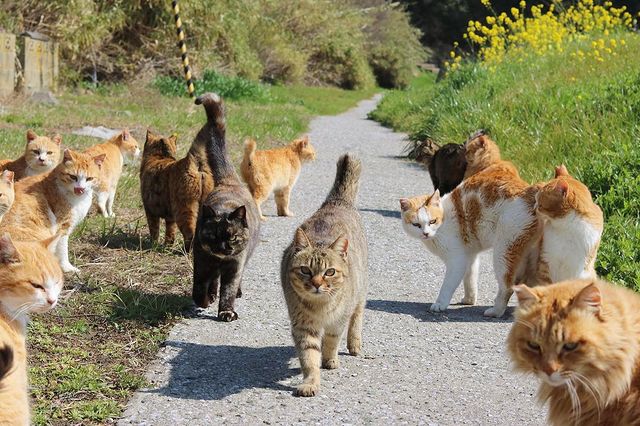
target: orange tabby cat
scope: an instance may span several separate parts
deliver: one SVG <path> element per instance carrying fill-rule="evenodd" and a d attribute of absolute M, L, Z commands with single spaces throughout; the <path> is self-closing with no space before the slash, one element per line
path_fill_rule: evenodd
<path fill-rule="evenodd" d="M 306 136 L 302 138 L 295 140 L 285 147 L 271 150 L 256 151 L 256 142 L 250 139 L 245 142 L 245 148 L 244 157 L 240 167 L 243 179 L 247 184 L 260 212 L 262 221 L 266 219 L 262 214 L 260 207 L 273 190 L 276 201 L 278 216 L 293 216 L 289 209 L 290 193 L 298 178 L 303 163 L 314 160 L 316 155 L 313 147 Z"/>
<path fill-rule="evenodd" d="M 467 161 L 467 167 L 464 176 L 464 180 L 486 169 L 491 166 L 498 167 L 507 172 L 518 176 L 518 172 L 516 168 L 511 162 L 501 159 L 500 149 L 496 143 L 484 134 L 480 135 L 470 140 L 465 143 L 465 157 Z"/>
<path fill-rule="evenodd" d="M 55 251 L 64 272 L 80 272 L 69 262 L 68 249 L 69 237 L 76 225 L 85 218 L 91 205 L 93 189 L 100 175 L 100 166 L 104 160 L 105 154 L 92 157 L 86 154 L 65 150 L 62 162 L 51 172 L 45 175 L 27 178 L 15 185 L 16 198 L 12 207 L 5 216 L 1 226 L 2 230 L 9 230 L 13 236 L 21 240 L 40 240 L 50 236 L 64 228 L 65 232 L 57 243 Z"/>
<path fill-rule="evenodd" d="M 57 242 L 58 236 L 42 242 L 13 242 L 7 233 L 0 237 L 0 425 L 28 425 L 30 417 L 28 389 L 27 365 L 25 339 L 27 314 L 34 312 L 45 312 L 55 307 L 63 284 L 63 274 L 55 258 L 48 249 Z"/>
<path fill-rule="evenodd" d="M 203 200 L 213 189 L 214 183 L 211 171 L 199 146 L 193 144 L 186 156 L 182 159 L 177 160 L 176 136 L 167 138 L 157 135 L 148 130 L 143 153 L 140 172 L 142 198 L 152 241 L 157 242 L 159 235 L 160 219 L 165 219 L 166 231 L 164 244 L 173 245 L 177 225 L 183 236 L 186 250 L 189 250 L 194 236 L 199 208 Z"/>
<path fill-rule="evenodd" d="M 113 206 L 118 183 L 120 178 L 125 160 L 134 160 L 139 156 L 140 152 L 137 141 L 133 138 L 127 128 L 104 143 L 96 145 L 84 151 L 87 154 L 93 156 L 104 154 L 105 158 L 100 170 L 100 182 L 95 190 L 97 197 L 98 211 L 105 217 L 114 217 Z"/>
<path fill-rule="evenodd" d="M 31 130 L 27 130 L 27 143 L 24 154 L 19 158 L 13 161 L 9 160 L 0 161 L 0 170 L 9 170 L 15 173 L 14 179 L 17 181 L 28 176 L 32 176 L 47 172 L 53 169 L 59 163 L 60 157 L 60 153 L 61 135 L 56 135 L 51 139 L 45 136 L 39 136 Z"/>
<path fill-rule="evenodd" d="M 0 173 L 0 224 L 4 216 L 9 210 L 13 204 L 15 196 L 14 185 L 14 172 L 7 170 Z"/>
<path fill-rule="evenodd" d="M 633 291 L 599 280 L 590 279 L 565 281 L 547 286 L 532 288 L 522 285 L 515 287 L 519 302 L 512 328 L 508 338 L 508 349 L 516 370 L 538 376 L 541 381 L 538 397 L 542 403 L 549 402 L 549 422 L 554 425 L 640 425 L 640 296 Z"/>

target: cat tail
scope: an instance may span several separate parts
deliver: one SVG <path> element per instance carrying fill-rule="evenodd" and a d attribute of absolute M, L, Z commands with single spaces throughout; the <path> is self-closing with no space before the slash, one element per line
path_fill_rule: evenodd
<path fill-rule="evenodd" d="M 244 143 L 244 159 L 247 163 L 250 167 L 251 166 L 254 158 L 254 154 L 256 150 L 256 141 L 252 139 L 247 139 Z"/>
<path fill-rule="evenodd" d="M 220 182 L 227 178 L 235 175 L 235 170 L 228 156 L 226 148 L 226 123 L 224 105 L 221 97 L 214 93 L 206 93 L 196 98 L 195 104 L 199 105 L 203 105 L 207 116 L 207 124 L 204 125 L 196 137 L 196 142 L 203 144 L 207 155 L 207 159 L 213 175 L 215 182 Z"/>
<path fill-rule="evenodd" d="M 340 202 L 348 204 L 350 206 L 354 206 L 359 186 L 359 180 L 361 172 L 361 161 L 350 154 L 345 154 L 339 158 L 337 165 L 337 170 L 335 180 L 332 188 L 326 199 L 325 204 L 332 202 Z"/>
<path fill-rule="evenodd" d="M 11 370 L 13 362 L 13 355 L 14 357 L 13 351 L 11 347 L 5 346 L 0 348 L 0 382 L 4 376 Z"/>

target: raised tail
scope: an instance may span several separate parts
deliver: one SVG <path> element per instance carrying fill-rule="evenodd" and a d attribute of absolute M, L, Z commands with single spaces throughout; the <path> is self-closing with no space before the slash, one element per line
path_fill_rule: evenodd
<path fill-rule="evenodd" d="M 337 171 L 333 186 L 325 201 L 325 204 L 332 202 L 342 202 L 354 207 L 359 185 L 359 180 L 361 172 L 361 161 L 350 154 L 345 154 L 338 159 L 337 166 Z"/>
<path fill-rule="evenodd" d="M 253 162 L 254 154 L 256 150 L 256 141 L 252 139 L 247 139 L 244 143 L 244 160 L 250 167 L 252 163 Z"/>
<path fill-rule="evenodd" d="M 226 146 L 226 124 L 224 106 L 221 97 L 214 93 L 206 93 L 196 98 L 195 104 L 204 106 L 207 117 L 207 122 L 201 129 L 196 137 L 196 143 L 203 144 L 207 155 L 207 159 L 216 183 L 220 182 L 231 176 L 236 176 L 235 171 L 227 153 Z"/>

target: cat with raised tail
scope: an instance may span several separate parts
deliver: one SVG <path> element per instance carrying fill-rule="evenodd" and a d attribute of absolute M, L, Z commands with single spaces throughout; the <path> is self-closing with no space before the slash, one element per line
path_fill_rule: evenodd
<path fill-rule="evenodd" d="M 215 186 L 205 199 L 199 211 L 193 246 L 193 299 L 197 306 L 206 308 L 219 297 L 218 319 L 227 322 L 239 319 L 235 309 L 235 300 L 242 295 L 241 282 L 244 269 L 258 242 L 260 226 L 260 214 L 253 198 L 246 187 L 241 182 L 228 156 L 226 145 L 226 123 L 223 101 L 217 94 L 207 93 L 197 98 L 195 103 L 204 106 L 207 116 L 207 122 L 198 133 L 194 145 L 204 146 L 210 168 L 214 177 Z"/>
<path fill-rule="evenodd" d="M 363 315 L 367 291 L 367 244 L 360 216 L 355 206 L 361 171 L 361 162 L 349 155 L 344 155 L 338 161 L 334 185 L 322 206 L 296 230 L 293 241 L 284 253 L 281 265 L 281 282 L 291 322 L 291 333 L 299 357 L 304 381 L 296 388 L 295 395 L 308 397 L 316 395 L 320 387 L 320 367 L 334 369 L 339 367 L 338 350 L 343 333 L 347 329 L 347 349 L 351 355 L 357 355 L 361 352 Z"/>

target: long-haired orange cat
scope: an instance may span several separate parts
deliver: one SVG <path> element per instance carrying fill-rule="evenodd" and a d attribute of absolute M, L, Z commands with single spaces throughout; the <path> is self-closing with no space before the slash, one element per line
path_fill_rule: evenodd
<path fill-rule="evenodd" d="M 94 156 L 104 154 L 105 158 L 100 169 L 100 182 L 94 190 L 97 196 L 98 211 L 105 217 L 114 217 L 113 206 L 116 193 L 118 182 L 122 173 L 122 169 L 126 160 L 135 160 L 140 154 L 140 150 L 138 146 L 138 142 L 133 138 L 127 128 L 104 143 L 96 145 L 86 150 L 85 153 Z"/>
<path fill-rule="evenodd" d="M 62 162 L 51 172 L 43 176 L 36 176 L 24 179 L 15 185 L 16 198 L 12 207 L 4 218 L 0 228 L 7 231 L 20 240 L 38 240 L 51 236 L 61 229 L 66 230 L 56 245 L 55 251 L 64 272 L 79 272 L 70 262 L 68 254 L 68 240 L 75 226 L 85 218 L 91 205 L 94 185 L 98 182 L 100 175 L 100 166 L 104 160 L 105 154 L 92 157 L 86 154 L 65 150 Z"/>
<path fill-rule="evenodd" d="M 537 376 L 540 380 L 538 397 L 541 402 L 549 404 L 549 422 L 554 426 L 576 425 L 640 425 L 640 295 L 630 290 L 597 279 L 565 281 L 547 286 L 531 288 L 521 285 L 515 287 L 520 306 L 516 311 L 515 320 L 508 338 L 508 350 L 516 370 Z"/>
<path fill-rule="evenodd" d="M 9 170 L 15 173 L 14 179 L 17 181 L 25 177 L 46 173 L 56 167 L 60 159 L 60 153 L 61 135 L 55 135 L 52 139 L 45 136 L 39 136 L 31 130 L 27 130 L 27 143 L 24 154 L 14 161 L 8 160 L 0 161 L 0 170 Z"/>
<path fill-rule="evenodd" d="M 243 179 L 247 184 L 260 212 L 261 219 L 266 220 L 260 209 L 261 204 L 268 198 L 272 191 L 274 192 L 278 216 L 292 216 L 289 206 L 290 193 L 298 178 L 303 163 L 315 159 L 315 150 L 309 141 L 307 135 L 302 138 L 295 140 L 287 146 L 282 148 L 260 151 L 256 151 L 256 142 L 250 139 L 245 142 L 245 152 L 240 168 Z"/>
<path fill-rule="evenodd" d="M 63 284 L 63 274 L 55 258 L 49 250 L 57 241 L 58 235 L 41 242 L 13 242 L 7 233 L 0 237 L 0 425 L 28 425 L 30 418 L 27 370 L 27 361 L 25 339 L 27 315 L 33 312 L 45 312 L 55 307 Z"/>
<path fill-rule="evenodd" d="M 465 148 L 465 157 L 467 164 L 464 176 L 464 180 L 488 168 L 493 166 L 494 170 L 499 170 L 498 167 L 508 173 L 519 176 L 517 169 L 511 162 L 501 159 L 500 149 L 496 143 L 486 135 L 482 133 L 466 142 L 464 146 Z"/>

